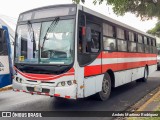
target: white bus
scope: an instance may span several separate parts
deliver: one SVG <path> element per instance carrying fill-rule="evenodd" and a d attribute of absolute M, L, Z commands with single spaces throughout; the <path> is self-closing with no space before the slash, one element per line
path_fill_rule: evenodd
<path fill-rule="evenodd" d="M 105 100 L 109 97 L 112 87 L 117 87 L 136 80 L 141 81 L 146 81 L 149 74 L 155 71 L 157 67 L 156 42 L 155 37 L 140 31 L 134 28 L 119 22 L 101 14 L 80 5 L 70 4 L 68 5 L 62 5 L 50 6 L 34 9 L 20 14 L 17 26 L 15 41 L 14 67 L 16 72 L 13 82 L 13 89 L 16 91 L 20 91 L 32 94 L 36 94 L 59 97 L 70 99 L 84 98 L 94 94 L 101 100 Z"/>

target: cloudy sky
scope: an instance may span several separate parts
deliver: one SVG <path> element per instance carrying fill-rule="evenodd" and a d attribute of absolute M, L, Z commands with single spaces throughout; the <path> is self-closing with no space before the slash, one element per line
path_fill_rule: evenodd
<path fill-rule="evenodd" d="M 4 15 L 9 16 L 14 18 L 18 18 L 18 15 L 22 12 L 35 8 L 45 6 L 57 4 L 63 4 L 72 3 L 72 0 L 0 0 L 1 2 L 0 11 L 0 15 Z M 93 0 L 86 0 L 86 3 L 83 5 L 98 12 L 105 15 L 122 22 L 145 32 L 146 31 L 149 29 L 153 28 L 155 24 L 157 21 L 157 19 L 153 19 L 148 21 L 142 22 L 139 17 L 138 19 L 135 15 L 128 13 L 124 16 L 119 16 L 119 17 L 114 14 L 111 8 L 112 7 L 107 7 L 105 4 L 99 5 L 94 6 L 92 3 Z"/>

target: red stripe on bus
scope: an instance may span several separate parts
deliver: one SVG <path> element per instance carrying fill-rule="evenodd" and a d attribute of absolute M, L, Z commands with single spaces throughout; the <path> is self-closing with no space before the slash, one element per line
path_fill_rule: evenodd
<path fill-rule="evenodd" d="M 70 99 L 72 97 L 68 96 L 65 96 L 65 98 Z"/>
<path fill-rule="evenodd" d="M 137 58 L 142 57 L 157 57 L 157 54 L 152 54 L 138 53 L 133 53 L 119 52 L 113 52 L 103 51 L 103 52 L 99 54 L 97 58 L 135 58 L 139 57 Z"/>
<path fill-rule="evenodd" d="M 41 77 L 33 77 L 33 74 L 21 74 L 20 72 L 21 75 L 31 80 L 39 80 L 43 81 L 48 80 L 55 80 L 64 76 L 69 76 L 74 75 L 74 73 L 70 73 L 66 74 L 58 75 L 54 77 L 50 78 L 46 77 L 42 75 Z"/>
<path fill-rule="evenodd" d="M 140 67 L 144 67 L 147 63 L 147 65 L 151 65 L 156 64 L 156 61 L 154 60 L 150 61 L 147 62 L 145 61 L 137 62 L 133 62 L 123 63 L 111 64 L 103 65 L 102 68 L 102 73 L 105 73 L 106 71 L 106 70 L 110 69 L 114 71 L 119 71 L 123 70 L 136 68 Z"/>
<path fill-rule="evenodd" d="M 20 71 L 16 68 L 17 72 L 23 76 L 31 80 L 45 80 L 43 81 L 48 80 L 54 80 L 61 77 L 65 76 L 69 76 L 74 75 L 74 68 L 72 68 L 67 72 L 63 74 L 59 75 L 54 75 L 40 74 L 24 73 Z"/>
<path fill-rule="evenodd" d="M 102 58 L 102 51 L 98 56 L 97 58 Z"/>
<path fill-rule="evenodd" d="M 88 66 L 84 67 L 84 76 L 89 76 L 94 75 L 101 74 L 101 69 L 102 71 L 101 66 L 102 65 L 96 65 L 94 66 Z"/>
<path fill-rule="evenodd" d="M 59 97 L 60 97 L 60 94 L 54 94 L 54 96 Z"/>
<path fill-rule="evenodd" d="M 86 66 L 84 69 L 84 75 L 85 77 L 99 74 L 104 73 L 108 70 L 110 69 L 114 71 L 119 71 L 123 70 L 136 68 L 139 67 L 143 67 L 147 64 L 148 65 L 153 65 L 157 64 L 157 61 L 156 60 L 152 60 L 150 61 L 146 62 L 148 61 L 135 62 L 119 63 L 115 64 L 111 64 L 101 65 L 103 66 L 99 65 L 91 66 Z M 101 70 L 102 67 L 102 72 Z"/>
<path fill-rule="evenodd" d="M 66 73 L 74 72 L 74 68 L 72 68 Z"/>

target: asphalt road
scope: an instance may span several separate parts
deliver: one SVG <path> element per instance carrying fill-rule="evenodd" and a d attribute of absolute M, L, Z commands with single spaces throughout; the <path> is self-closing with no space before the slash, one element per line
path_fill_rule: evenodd
<path fill-rule="evenodd" d="M 142 98 L 148 93 L 153 90 L 157 87 L 160 86 L 160 71 L 157 71 L 151 75 L 150 76 L 147 83 L 133 82 L 113 89 L 112 93 L 110 97 L 111 98 L 106 101 L 98 101 L 90 97 L 84 99 L 74 100 L 68 100 L 64 99 L 60 100 L 53 97 L 44 96 L 36 95 L 32 95 L 25 93 L 19 92 L 15 92 L 11 90 L 0 92 L 0 111 L 123 111 L 138 101 Z M 89 118 L 93 120 L 96 118 Z M 67 119 L 65 118 L 61 118 L 62 119 Z M 59 120 L 60 118 L 56 118 Z"/>

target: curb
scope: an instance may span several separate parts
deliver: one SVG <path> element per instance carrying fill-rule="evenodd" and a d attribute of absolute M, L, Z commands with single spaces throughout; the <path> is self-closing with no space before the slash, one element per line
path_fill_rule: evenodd
<path fill-rule="evenodd" d="M 12 89 L 12 85 L 7 86 L 2 88 L 0 88 L 0 92 L 7 91 L 7 90 L 11 90 Z"/>

